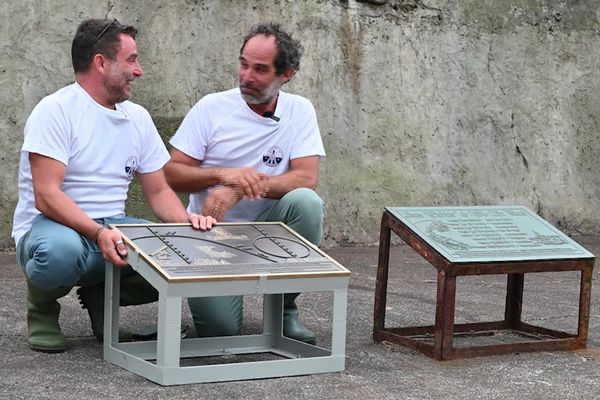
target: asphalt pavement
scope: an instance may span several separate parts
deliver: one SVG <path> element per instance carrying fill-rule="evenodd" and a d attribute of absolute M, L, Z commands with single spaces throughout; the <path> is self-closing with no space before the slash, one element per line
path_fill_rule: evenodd
<path fill-rule="evenodd" d="M 588 343 L 586 350 L 518 353 L 444 361 L 436 361 L 408 348 L 384 342 L 375 344 L 372 339 L 374 291 L 376 279 L 378 248 L 342 247 L 324 250 L 352 272 L 348 294 L 346 369 L 342 372 L 290 377 L 163 387 L 103 360 L 101 344 L 92 334 L 86 310 L 80 309 L 74 290 L 61 301 L 61 326 L 66 337 L 67 349 L 63 354 L 48 354 L 31 351 L 26 343 L 26 286 L 13 252 L 7 251 L 0 254 L 0 360 L 0 399 L 326 399 L 600 399 L 600 303 L 598 299 L 598 272 L 594 271 Z M 406 245 L 397 245 L 392 248 L 386 320 L 386 326 L 432 325 L 435 311 L 436 274 L 434 269 Z M 533 324 L 569 332 L 576 331 L 580 274 L 573 272 L 526 274 L 522 319 Z M 457 282 L 456 322 L 475 322 L 502 319 L 506 292 L 506 276 L 492 275 L 459 278 Z M 317 333 L 318 343 L 326 347 L 330 338 L 330 293 L 306 293 L 298 298 L 302 320 Z M 156 318 L 157 304 L 122 308 L 121 324 L 125 329 L 141 329 Z M 246 296 L 244 333 L 254 333 L 261 327 L 261 299 L 257 296 Z M 573 238 L 594 254 L 600 254 L 600 236 L 583 236 Z M 181 324 L 188 327 L 189 336 L 195 336 L 189 311 L 184 305 Z M 485 340 L 513 340 L 510 336 L 485 338 Z M 467 336 L 459 345 L 471 345 Z"/>

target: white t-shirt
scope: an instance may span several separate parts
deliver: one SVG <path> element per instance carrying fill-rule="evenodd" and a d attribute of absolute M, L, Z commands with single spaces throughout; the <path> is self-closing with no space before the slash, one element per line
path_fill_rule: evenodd
<path fill-rule="evenodd" d="M 29 153 L 36 153 L 58 160 L 67 167 L 61 188 L 90 218 L 115 217 L 124 216 L 127 191 L 135 172 L 146 173 L 153 172 L 163 167 L 169 159 L 169 155 L 148 113 L 144 108 L 129 101 L 117 104 L 115 110 L 111 110 L 95 102 L 84 89 L 75 82 L 46 97 L 36 106 L 27 120 L 19 167 L 18 185 L 19 189 L 19 200 L 14 214 L 12 235 L 16 242 L 30 229 L 33 218 L 41 213 L 35 208 L 35 204 L 29 160 Z"/>
<path fill-rule="evenodd" d="M 250 167 L 269 176 L 281 175 L 290 169 L 290 160 L 297 158 L 316 155 L 323 157 L 325 153 L 317 122 L 314 108 L 308 99 L 280 91 L 274 115 L 280 118 L 279 123 L 272 119 L 263 117 L 252 111 L 241 96 L 239 89 L 235 88 L 227 91 L 211 94 L 204 97 L 189 111 L 170 143 L 176 148 L 189 156 L 201 161 L 199 167 L 207 168 L 222 167 Z M 275 201 L 271 199 L 249 200 L 243 199 L 225 215 L 225 221 L 253 221 Z M 190 194 L 189 212 L 200 213 L 208 190 Z"/>

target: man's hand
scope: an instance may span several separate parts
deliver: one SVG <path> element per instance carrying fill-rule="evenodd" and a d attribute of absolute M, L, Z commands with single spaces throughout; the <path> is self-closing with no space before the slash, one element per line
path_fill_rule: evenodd
<path fill-rule="evenodd" d="M 203 231 L 211 229 L 217 222 L 217 220 L 211 216 L 204 216 L 193 213 L 189 215 L 189 219 L 194 229 L 198 229 Z"/>
<path fill-rule="evenodd" d="M 269 188 L 266 187 L 267 181 L 267 175 L 259 172 L 251 168 L 245 167 L 247 168 L 223 168 L 219 170 L 220 182 L 225 185 L 241 189 L 244 195 L 251 199 L 258 199 L 264 196 Z"/>
<path fill-rule="evenodd" d="M 231 186 L 224 186 L 211 191 L 208 195 L 205 200 L 202 214 L 211 216 L 218 221 L 222 221 L 225 213 L 244 197 L 244 192 L 239 188 Z"/>
<path fill-rule="evenodd" d="M 98 235 L 96 239 L 98 246 L 102 252 L 104 259 L 118 267 L 123 268 L 127 266 L 128 264 L 124 258 L 127 254 L 127 248 L 123 242 L 121 232 L 117 230 L 103 229 Z"/>

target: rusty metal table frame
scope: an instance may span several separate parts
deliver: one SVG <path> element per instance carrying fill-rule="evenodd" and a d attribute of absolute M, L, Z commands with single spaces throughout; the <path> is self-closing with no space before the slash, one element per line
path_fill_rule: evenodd
<path fill-rule="evenodd" d="M 594 258 L 474 263 L 451 263 L 436 250 L 389 212 L 385 210 L 381 222 L 379 255 L 375 296 L 373 336 L 374 341 L 385 341 L 409 347 L 437 360 L 445 360 L 486 355 L 531 351 L 568 350 L 585 348 L 587 339 Z M 388 278 L 390 243 L 392 231 L 437 269 L 437 289 L 435 325 L 431 326 L 396 327 L 385 328 L 385 315 Z M 581 275 L 580 284 L 577 335 L 532 325 L 521 320 L 524 274 L 530 272 L 580 271 Z M 457 276 L 483 275 L 507 274 L 507 288 L 504 320 L 499 321 L 461 324 L 454 324 L 455 313 L 456 281 Z M 510 330 L 521 335 L 531 337 L 531 341 L 474 346 L 454 347 L 454 334 Z M 433 345 L 412 337 L 419 335 L 433 335 Z"/>

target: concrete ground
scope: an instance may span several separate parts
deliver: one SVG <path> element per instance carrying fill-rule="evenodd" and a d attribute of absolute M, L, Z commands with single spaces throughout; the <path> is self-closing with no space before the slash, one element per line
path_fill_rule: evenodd
<path fill-rule="evenodd" d="M 13 253 L 0 253 L 0 280 L 3 288 L 0 292 L 0 399 L 7 399 L 343 399 L 600 399 L 600 307 L 598 288 L 593 289 L 587 350 L 523 353 L 438 362 L 412 350 L 387 343 L 374 343 L 371 338 L 374 294 L 378 248 L 353 248 L 326 249 L 329 254 L 352 272 L 349 290 L 346 369 L 342 372 L 272 379 L 163 387 L 104 361 L 101 344 L 93 337 L 86 311 L 79 308 L 74 290 L 62 300 L 61 325 L 67 339 L 67 351 L 60 354 L 47 354 L 30 351 L 26 342 L 25 285 Z M 434 269 L 404 244 L 393 247 L 388 297 L 387 326 L 423 325 L 433 323 L 436 283 Z M 523 319 L 537 325 L 574 332 L 577 319 L 578 275 L 574 273 L 526 274 Z M 457 323 L 502 319 L 505 290 L 505 276 L 465 277 L 458 280 L 457 307 Z M 330 294 L 305 294 L 299 298 L 303 321 L 317 332 L 319 344 L 328 345 Z M 131 329 L 139 328 L 156 317 L 156 305 L 123 308 L 122 325 Z M 245 332 L 255 332 L 260 325 L 260 298 L 250 295 L 246 298 Z M 600 254 L 600 237 L 576 237 L 576 240 L 594 254 Z M 191 317 L 184 306 L 183 324 L 191 326 Z M 488 338 L 484 340 L 507 340 L 511 337 Z M 594 272 L 594 286 L 597 282 L 598 272 Z"/>

